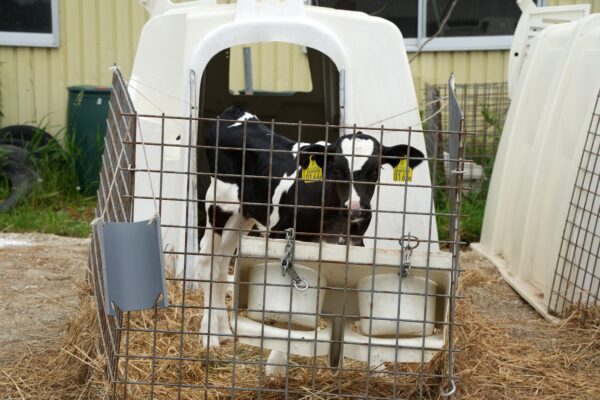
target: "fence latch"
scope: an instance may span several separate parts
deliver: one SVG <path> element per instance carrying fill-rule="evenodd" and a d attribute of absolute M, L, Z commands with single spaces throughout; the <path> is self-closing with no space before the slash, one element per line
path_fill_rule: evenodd
<path fill-rule="evenodd" d="M 401 264 L 402 272 L 402 276 L 405 277 L 407 276 L 410 270 L 412 265 L 411 260 L 412 253 L 414 248 L 418 247 L 420 243 L 419 239 L 415 236 L 410 235 L 410 234 L 402 236 L 399 241 L 403 251 L 402 254 L 402 266 Z"/>
<path fill-rule="evenodd" d="M 305 279 L 300 277 L 294 269 L 293 265 L 294 255 L 295 232 L 293 228 L 289 228 L 285 230 L 286 236 L 285 256 L 281 260 L 282 276 L 285 276 L 287 274 L 291 277 L 293 286 L 296 290 L 301 291 L 306 291 L 309 287 L 308 283 Z"/>

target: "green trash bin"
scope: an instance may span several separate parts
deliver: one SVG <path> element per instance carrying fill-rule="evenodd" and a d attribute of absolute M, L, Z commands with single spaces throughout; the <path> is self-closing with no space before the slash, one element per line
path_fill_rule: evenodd
<path fill-rule="evenodd" d="M 99 178 L 108 110 L 111 91 L 110 87 L 82 85 L 68 87 L 67 130 L 69 138 L 76 148 L 75 161 L 81 192 L 88 195 L 94 195 L 99 185 Z"/>

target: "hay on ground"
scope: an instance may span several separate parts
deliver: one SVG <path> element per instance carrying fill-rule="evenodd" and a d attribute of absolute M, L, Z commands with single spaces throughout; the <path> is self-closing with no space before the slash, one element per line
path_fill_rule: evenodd
<path fill-rule="evenodd" d="M 502 321 L 477 313 L 466 295 L 457 305 L 456 346 L 462 350 L 456 356 L 455 370 L 459 379 L 457 399 L 598 399 L 600 392 L 600 315 L 598 310 L 583 312 L 577 309 L 560 327 L 541 321 L 534 326 L 538 331 L 530 338 L 512 335 Z M 230 397 L 233 377 L 237 388 L 252 388 L 262 381 L 263 398 L 283 398 L 282 393 L 274 391 L 288 387 L 293 393 L 289 398 L 331 398 L 343 394 L 364 398 L 368 373 L 356 371 L 343 371 L 335 375 L 330 372 L 325 359 L 312 360 L 293 356 L 288 380 L 260 378 L 263 368 L 253 364 L 262 355 L 253 347 L 235 344 L 235 372 L 230 362 L 234 357 L 234 345 L 230 344 L 208 354 L 199 348 L 198 335 L 183 335 L 183 356 L 199 361 L 180 364 L 178 360 L 157 360 L 153 367 L 158 385 L 127 385 L 129 399 L 148 398 L 152 390 L 155 398 L 166 399 L 219 398 Z M 103 381 L 104 359 L 100 353 L 95 304 L 89 287 L 83 287 L 79 308 L 68 325 L 67 336 L 61 349 L 50 349 L 42 354 L 26 354 L 12 366 L 0 372 L 0 398 L 69 399 L 103 399 L 110 390 Z M 393 365 L 387 365 L 384 372 L 369 376 L 369 396 L 386 397 L 419 398 L 419 366 L 405 364 L 397 367 L 397 371 L 408 375 L 396 379 L 385 371 L 395 371 Z M 153 368 L 151 359 L 130 360 L 127 366 L 127 380 L 150 383 Z M 153 333 L 130 332 L 129 337 L 129 354 L 152 355 Z M 157 334 L 157 355 L 179 357 L 181 335 L 176 334 Z M 181 309 L 172 307 L 158 312 L 157 329 L 181 330 Z M 130 327 L 150 330 L 154 325 L 154 311 L 131 313 Z M 198 332 L 201 313 L 200 309 L 185 309 L 183 331 Z M 490 283 L 478 272 L 468 271 L 461 276 L 465 293 L 470 287 Z M 446 367 L 444 357 L 438 357 L 423 368 L 426 374 L 443 374 Z M 424 398 L 438 399 L 439 377 L 425 380 Z M 173 284 L 169 286 L 172 304 L 181 304 L 181 288 Z M 235 398 L 244 399 L 256 398 L 256 391 L 235 391 Z M 200 304 L 200 295 L 186 292 L 186 304 Z M 365 363 L 344 362 L 346 368 L 365 369 Z M 178 383 L 180 379 L 184 387 L 165 386 L 160 383 Z M 213 388 L 190 388 L 185 385 L 206 385 Z M 122 377 L 126 365 L 122 362 L 120 366 Z M 305 366 L 313 363 L 318 368 L 314 369 Z"/>

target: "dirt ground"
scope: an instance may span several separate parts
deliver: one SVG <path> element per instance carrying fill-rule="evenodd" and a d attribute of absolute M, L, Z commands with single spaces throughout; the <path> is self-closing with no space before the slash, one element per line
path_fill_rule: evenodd
<path fill-rule="evenodd" d="M 519 398 L 568 399 L 600 399 L 600 391 L 595 392 L 600 379 L 600 330 L 597 326 L 576 336 L 569 330 L 560 330 L 542 318 L 505 283 L 491 263 L 473 251 L 465 251 L 461 256 L 464 299 L 458 302 L 461 315 L 458 342 L 463 351 L 459 355 L 456 366 L 461 386 L 458 399 L 515 399 Z M 0 399 L 25 398 L 104 398 L 102 371 L 90 360 L 86 371 L 77 373 L 78 379 L 67 378 L 73 382 L 72 396 L 52 395 L 52 388 L 41 395 L 36 385 L 17 375 L 11 364 L 16 362 L 33 366 L 38 361 L 42 374 L 47 364 L 42 364 L 40 352 L 59 353 L 65 336 L 67 319 L 81 310 L 75 285 L 85 278 L 89 240 L 66 238 L 50 235 L 34 234 L 28 235 L 0 234 Z M 87 293 L 87 309 L 88 327 L 95 325 L 94 303 Z M 88 338 L 89 348 L 98 348 L 97 338 Z M 70 326 L 70 338 L 83 335 Z M 532 387 L 529 379 L 534 379 L 537 387 Z M 548 363 L 557 367 L 548 370 Z M 92 394 L 92 387 L 100 394 Z M 83 354 L 93 354 L 84 349 Z"/>
<path fill-rule="evenodd" d="M 53 235 L 35 234 L 12 234 L 0 233 L 0 368 L 8 365 L 25 352 L 35 352 L 49 347 L 52 343 L 61 339 L 65 324 L 77 302 L 75 284 L 85 278 L 89 245 L 89 239 L 66 238 Z"/>
<path fill-rule="evenodd" d="M 474 251 L 465 251 L 460 255 L 461 266 L 466 272 L 473 271 L 481 273 L 487 278 L 481 285 L 468 285 L 464 293 L 471 301 L 474 311 L 487 319 L 501 321 L 503 328 L 510 332 L 511 336 L 526 339 L 534 339 L 538 336 L 543 336 L 549 323 L 542 317 L 503 280 L 493 263 Z"/>

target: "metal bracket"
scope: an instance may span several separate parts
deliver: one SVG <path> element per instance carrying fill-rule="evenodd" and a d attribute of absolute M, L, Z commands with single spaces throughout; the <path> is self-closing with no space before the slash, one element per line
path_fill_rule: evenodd
<path fill-rule="evenodd" d="M 162 246 L 160 218 L 157 216 L 151 220 L 132 223 L 102 222 L 95 225 L 98 229 L 99 245 L 101 254 L 104 285 L 105 311 L 107 315 L 117 316 L 118 310 L 125 311 L 143 310 L 153 308 L 161 298 L 159 306 L 163 308 L 168 306 L 168 298 L 164 270 L 164 258 Z"/>
<path fill-rule="evenodd" d="M 402 276 L 404 277 L 408 276 L 408 274 L 411 268 L 411 258 L 413 250 L 420 244 L 420 240 L 416 236 L 412 236 L 409 231 L 409 235 L 405 235 L 400 238 L 399 242 L 402 248 Z"/>
<path fill-rule="evenodd" d="M 455 394 L 457 390 L 457 388 L 456 384 L 454 380 L 450 380 L 450 391 L 449 389 L 446 393 L 440 386 L 440 396 L 445 398 L 448 397 L 449 397 Z"/>
<path fill-rule="evenodd" d="M 289 228 L 285 230 L 286 234 L 286 238 L 285 255 L 281 260 L 282 276 L 285 276 L 287 273 L 291 277 L 293 286 L 296 290 L 301 291 L 306 291 L 309 287 L 308 283 L 305 279 L 300 277 L 294 269 L 293 265 L 294 261 L 294 252 L 295 236 L 295 232 L 293 228 Z"/>

